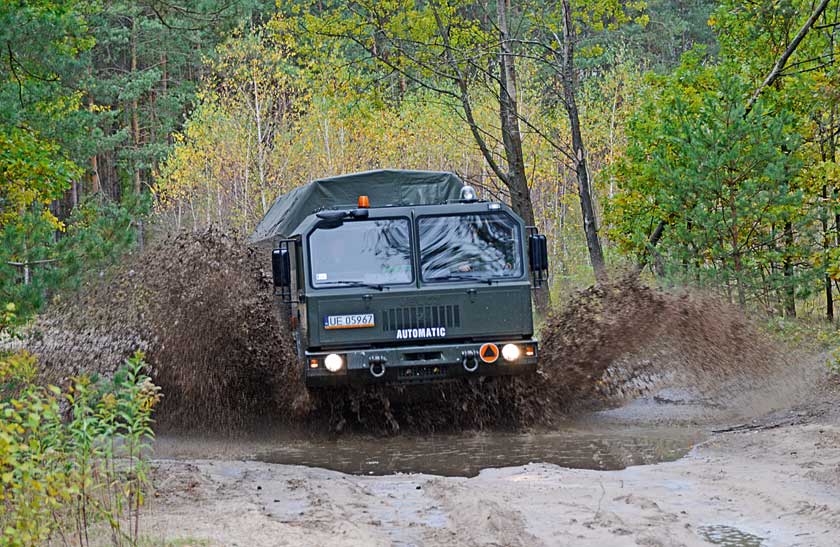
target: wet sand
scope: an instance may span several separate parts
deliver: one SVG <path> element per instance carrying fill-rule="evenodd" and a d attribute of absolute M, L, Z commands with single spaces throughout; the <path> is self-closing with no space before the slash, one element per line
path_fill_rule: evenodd
<path fill-rule="evenodd" d="M 686 402 L 658 395 L 618 409 L 593 415 L 580 424 L 605 435 L 623 422 L 638 434 L 655 415 L 675 414 L 681 431 L 701 432 L 705 438 L 679 460 L 648 465 L 631 465 L 621 470 L 579 469 L 544 463 L 485 469 L 472 478 L 426 474 L 357 475 L 320 468 L 238 460 L 252 448 L 229 443 L 227 453 L 214 444 L 181 443 L 182 453 L 172 452 L 178 442 L 166 449 L 173 458 L 155 460 L 157 492 L 145 517 L 150 539 L 182 540 L 213 545 L 267 546 L 272 545 L 430 545 L 613 546 L 631 545 L 836 546 L 840 535 L 840 400 L 836 386 L 810 400 L 749 419 L 725 421 L 699 406 L 691 413 Z M 194 458 L 197 446 L 213 459 Z M 515 443 L 516 436 L 500 437 Z M 665 431 L 656 425 L 649 432 Z"/>
<path fill-rule="evenodd" d="M 190 538 L 207 540 L 211 545 L 583 545 L 723 545 L 834 546 L 840 536 L 840 428 L 837 424 L 815 423 L 716 435 L 678 461 L 611 471 L 571 469 L 543 463 L 483 471 L 471 479 L 427 475 L 355 476 L 316 468 L 240 461 L 157 461 L 159 495 L 146 519 L 146 530 L 156 530 L 167 539 Z"/>

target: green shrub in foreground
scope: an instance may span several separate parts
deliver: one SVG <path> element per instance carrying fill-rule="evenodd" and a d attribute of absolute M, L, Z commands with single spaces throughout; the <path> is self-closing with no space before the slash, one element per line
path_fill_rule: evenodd
<path fill-rule="evenodd" d="M 113 545 L 132 545 L 138 542 L 141 506 L 149 486 L 148 459 L 150 444 L 153 439 L 152 412 L 160 397 L 159 390 L 144 373 L 143 355 L 139 352 L 129 359 L 113 380 L 98 380 L 83 376 L 73 379 L 66 392 L 54 386 L 42 387 L 34 383 L 34 359 L 25 353 L 0 353 L 0 484 L 0 545 L 34 545 L 52 541 L 66 544 L 89 545 L 95 538 L 101 544 L 103 534 L 109 534 Z"/>

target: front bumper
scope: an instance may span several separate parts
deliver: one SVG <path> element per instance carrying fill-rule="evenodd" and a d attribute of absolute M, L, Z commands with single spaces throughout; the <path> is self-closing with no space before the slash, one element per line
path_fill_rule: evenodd
<path fill-rule="evenodd" d="M 495 341 L 497 359 L 491 363 L 484 362 L 479 355 L 485 343 L 464 343 L 350 350 L 346 351 L 338 350 L 323 352 L 306 352 L 304 361 L 306 385 L 312 387 L 390 383 L 422 383 L 461 377 L 496 376 L 509 376 L 536 372 L 539 345 L 535 339 L 510 341 Z M 331 353 L 340 354 L 344 360 L 344 366 L 337 372 L 329 372 L 324 365 L 324 358 Z M 520 357 L 512 362 L 505 360 L 500 349 L 508 343 L 517 345 L 520 349 Z"/>

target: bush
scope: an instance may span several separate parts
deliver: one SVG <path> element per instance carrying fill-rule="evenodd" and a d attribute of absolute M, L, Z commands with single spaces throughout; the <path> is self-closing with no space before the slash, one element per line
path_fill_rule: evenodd
<path fill-rule="evenodd" d="M 7 545 L 34 545 L 57 539 L 65 544 L 88 545 L 103 533 L 108 533 L 114 545 L 134 545 L 138 542 L 140 511 L 150 484 L 148 456 L 153 434 L 151 427 L 153 409 L 160 399 L 159 390 L 145 373 L 143 355 L 137 352 L 110 381 L 82 377 L 74 378 L 66 392 L 54 386 L 43 387 L 36 384 L 35 360 L 28 353 L 0 353 L 0 450 L 0 543 Z M 8 334 L 10 321 L 3 317 L 0 329 Z"/>
<path fill-rule="evenodd" d="M 25 319 L 42 308 L 58 292 L 76 290 L 88 276 L 115 263 L 134 247 L 136 231 L 133 219 L 145 213 L 145 204 L 119 205 L 92 197 L 81 202 L 64 222 L 66 230 L 59 232 L 40 216 L 32 213 L 22 215 L 19 222 L 0 227 L 0 301 L 12 301 L 18 304 L 18 314 Z M 21 263 L 30 263 L 29 283 L 26 283 Z"/>

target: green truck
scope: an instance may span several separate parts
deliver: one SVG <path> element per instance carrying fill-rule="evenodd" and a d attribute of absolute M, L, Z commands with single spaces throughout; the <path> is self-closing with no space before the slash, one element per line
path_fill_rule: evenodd
<path fill-rule="evenodd" d="M 270 249 L 275 292 L 293 336 L 307 387 L 379 383 L 420 383 L 464 376 L 516 375 L 536 371 L 539 344 L 533 337 L 531 290 L 545 282 L 548 267 L 545 237 L 529 226 L 504 203 L 478 200 L 475 191 L 452 173 L 424 171 L 380 170 L 315 180 L 278 198 L 250 237 L 251 242 Z"/>

